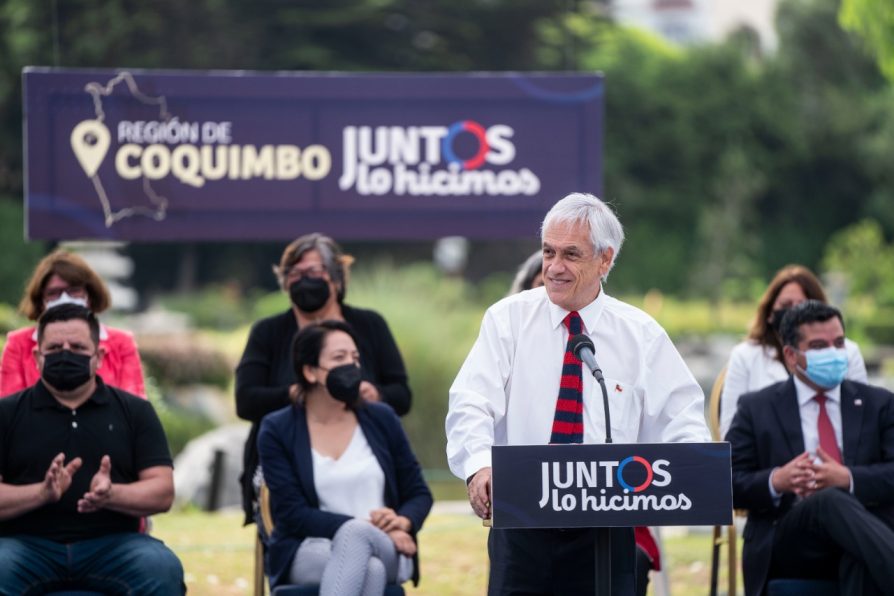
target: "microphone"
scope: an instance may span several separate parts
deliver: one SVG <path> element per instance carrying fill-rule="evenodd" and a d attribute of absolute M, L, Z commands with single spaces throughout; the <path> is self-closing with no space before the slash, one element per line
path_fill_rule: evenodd
<path fill-rule="evenodd" d="M 594 377 L 599 381 L 604 381 L 603 374 L 595 358 L 595 346 L 592 340 L 587 336 L 583 334 L 577 334 L 570 341 L 571 350 L 577 358 L 587 365 Z"/>
<path fill-rule="evenodd" d="M 607 391 L 602 371 L 597 362 L 595 356 L 595 346 L 592 340 L 587 336 L 583 334 L 579 334 L 572 337 L 570 341 L 571 352 L 587 366 L 600 386 L 603 398 L 606 438 L 604 443 L 612 443 L 611 433 L 610 412 Z"/>

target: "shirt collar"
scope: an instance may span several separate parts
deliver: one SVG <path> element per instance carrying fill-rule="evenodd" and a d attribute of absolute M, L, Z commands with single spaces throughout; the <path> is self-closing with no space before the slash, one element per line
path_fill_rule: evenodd
<path fill-rule="evenodd" d="M 803 407 L 819 392 L 806 384 L 796 374 L 791 376 L 794 380 L 799 407 Z M 821 392 L 826 396 L 828 400 L 840 403 L 840 384 L 830 389 L 825 389 Z"/>
<path fill-rule="evenodd" d="M 41 409 L 57 407 L 65 407 L 57 401 L 49 391 L 41 380 L 38 380 L 34 386 L 32 404 L 32 409 Z M 110 401 L 104 384 L 101 378 L 97 374 L 96 379 L 96 388 L 94 392 L 85 404 L 91 402 L 97 405 L 106 405 Z"/>
<path fill-rule="evenodd" d="M 604 288 L 600 287 L 600 291 L 596 298 L 586 306 L 578 311 L 583 323 L 584 332 L 592 333 L 595 328 L 598 320 L 605 307 L 607 297 Z M 570 312 L 550 301 L 547 294 L 550 318 L 552 328 L 556 329 L 560 326 L 565 318 Z"/>

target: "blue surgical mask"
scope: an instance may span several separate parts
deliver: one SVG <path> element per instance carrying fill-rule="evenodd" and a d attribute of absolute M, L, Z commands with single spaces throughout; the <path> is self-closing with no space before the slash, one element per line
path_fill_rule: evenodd
<path fill-rule="evenodd" d="M 828 348 L 808 350 L 804 352 L 807 364 L 806 369 L 800 369 L 803 374 L 814 383 L 819 386 L 828 389 L 838 386 L 845 378 L 848 368 L 848 359 L 846 350 L 842 348 L 828 347 Z"/>

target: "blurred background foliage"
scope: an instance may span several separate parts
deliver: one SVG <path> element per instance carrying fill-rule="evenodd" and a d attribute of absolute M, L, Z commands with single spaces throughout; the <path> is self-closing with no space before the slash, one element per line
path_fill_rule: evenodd
<path fill-rule="evenodd" d="M 114 0 L 52 2 L 0 1 L 0 222 L 3 244 L 4 301 L 14 301 L 24 268 L 43 248 L 17 242 L 22 218 L 21 67 L 26 66 L 377 71 L 556 70 L 602 71 L 606 76 L 605 197 L 617 206 L 628 232 L 628 242 L 613 281 L 623 291 L 637 292 L 655 288 L 674 295 L 719 298 L 742 287 L 726 280 L 764 279 L 785 263 L 798 262 L 817 269 L 832 234 L 865 218 L 877 221 L 885 239 L 894 235 L 894 184 L 889 155 L 894 154 L 894 105 L 891 88 L 873 54 L 876 29 L 858 25 L 888 22 L 867 17 L 871 0 L 781 0 L 777 14 L 778 50 L 765 54 L 748 30 L 732 35 L 723 43 L 681 47 L 611 22 L 604 0 L 456 0 L 419 3 L 409 0 L 318 0 L 303 2 L 198 0 L 194 2 Z M 126 249 L 138 263 L 133 282 L 145 302 L 170 289 L 193 290 L 207 284 L 234 284 L 234 292 L 274 287 L 269 268 L 281 247 L 262 244 L 134 245 Z M 487 243 L 474 243 L 473 280 L 513 266 L 524 254 L 490 250 Z M 410 257 L 430 254 L 430 244 L 418 243 L 415 251 L 381 244 L 377 249 Z M 857 37 L 838 24 L 841 20 L 866 37 Z M 532 230 L 530 245 L 536 247 L 536 230 Z"/>
<path fill-rule="evenodd" d="M 628 237 L 607 289 L 652 313 L 675 338 L 723 333 L 741 337 L 770 275 L 785 263 L 800 262 L 823 274 L 834 302 L 846 306 L 850 334 L 868 344 L 894 344 L 894 89 L 884 73 L 894 78 L 894 19 L 888 0 L 781 0 L 777 16 L 778 49 L 767 54 L 746 29 L 720 43 L 681 47 L 612 22 L 604 0 L 309 0 L 299 3 L 276 0 L 158 0 L 149 4 L 132 0 L 0 0 L 0 280 L 0 329 L 23 325 L 14 310 L 34 263 L 53 246 L 24 241 L 21 76 L 23 66 L 341 71 L 602 71 L 605 75 L 604 197 L 618 209 Z M 140 297 L 140 307 L 188 313 L 194 329 L 175 337 L 139 335 L 153 397 L 177 446 L 209 424 L 208 419 L 180 409 L 166 396 L 182 385 L 210 385 L 232 400 L 232 370 L 241 353 L 250 322 L 288 307 L 269 269 L 283 250 L 279 243 L 134 244 L 121 249 L 136 263 L 131 282 Z M 405 423 L 426 466 L 444 468 L 443 425 L 447 389 L 475 337 L 484 308 L 506 292 L 515 267 L 538 246 L 536 229 L 529 238 L 508 242 L 473 241 L 463 277 L 448 277 L 431 266 L 432 242 L 342 243 L 358 259 L 346 301 L 384 314 L 406 358 L 416 401 Z"/>

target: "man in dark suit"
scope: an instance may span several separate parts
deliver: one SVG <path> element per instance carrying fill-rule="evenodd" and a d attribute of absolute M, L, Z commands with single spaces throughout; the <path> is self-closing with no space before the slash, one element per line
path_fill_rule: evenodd
<path fill-rule="evenodd" d="M 760 596 L 770 578 L 838 578 L 843 594 L 888 594 L 894 585 L 894 417 L 894 394 L 883 389 L 843 380 L 847 368 L 843 322 L 838 309 L 813 300 L 792 308 L 782 321 L 781 331 L 785 362 L 792 375 L 790 379 L 742 397 L 726 439 L 731 443 L 734 506 L 750 511 L 744 533 L 743 568 L 746 595 Z"/>

